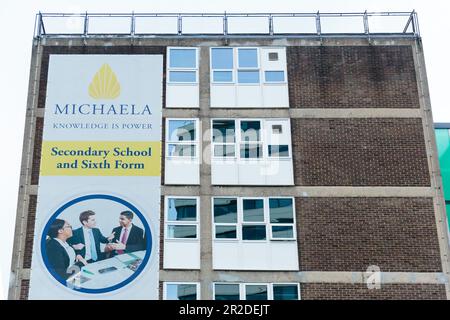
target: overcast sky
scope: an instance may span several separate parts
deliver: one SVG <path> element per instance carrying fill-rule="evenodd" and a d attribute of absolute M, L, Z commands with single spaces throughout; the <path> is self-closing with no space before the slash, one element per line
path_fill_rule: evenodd
<path fill-rule="evenodd" d="M 450 11 L 450 1 L 385 0 L 369 1 L 358 0 L 350 1 L 317 0 L 313 1 L 294 0 L 290 1 L 272 0 L 245 1 L 239 0 L 216 1 L 206 0 L 196 1 L 174 0 L 154 1 L 132 0 L 90 0 L 74 1 L 62 0 L 16 1 L 4 0 L 0 9 L 0 23 L 2 34 L 2 42 L 0 54 L 0 80 L 1 106 L 0 127 L 2 150 L 0 170 L 0 195 L 2 206 L 2 222 L 0 226 L 0 299 L 6 297 L 8 284 L 17 201 L 24 124 L 34 22 L 36 12 L 124 12 L 190 12 L 315 12 L 319 10 L 325 12 L 404 11 L 415 9 L 418 13 L 425 54 L 427 71 L 431 95 L 433 114 L 435 122 L 450 122 L 450 113 L 448 109 L 448 76 L 450 72 L 450 60 L 448 56 L 448 45 L 444 37 L 449 28 L 447 15 Z"/>

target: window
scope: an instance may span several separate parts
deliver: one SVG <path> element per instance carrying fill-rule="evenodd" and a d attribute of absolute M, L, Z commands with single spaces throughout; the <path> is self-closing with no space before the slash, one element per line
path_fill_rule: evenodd
<path fill-rule="evenodd" d="M 198 213 L 197 198 L 179 197 L 167 197 L 165 202 L 166 214 L 166 239 L 198 239 Z"/>
<path fill-rule="evenodd" d="M 214 235 L 216 240 L 260 241 L 275 240 L 295 240 L 296 236 L 294 228 L 295 223 L 293 203 L 293 198 L 251 198 L 213 197 L 213 209 Z M 270 232 L 270 239 L 267 233 Z"/>
<path fill-rule="evenodd" d="M 212 138 L 213 146 L 213 157 L 235 157 L 235 120 L 213 120 L 213 134 Z"/>
<path fill-rule="evenodd" d="M 213 72 L 213 82 L 233 82 L 233 48 L 211 48 L 211 65 Z"/>
<path fill-rule="evenodd" d="M 268 300 L 268 286 L 265 284 L 252 284 L 250 285 L 245 285 L 245 294 L 246 300 Z"/>
<path fill-rule="evenodd" d="M 277 240 L 294 239 L 294 219 L 293 198 L 269 198 L 269 208 L 271 231 L 271 240 Z"/>
<path fill-rule="evenodd" d="M 168 62 L 169 68 L 169 76 L 168 78 L 170 83 L 197 83 L 197 48 L 169 48 Z"/>
<path fill-rule="evenodd" d="M 245 84 L 259 84 L 260 80 L 259 75 L 259 67 L 258 50 L 255 48 L 238 48 L 238 83 Z"/>
<path fill-rule="evenodd" d="M 217 300 L 239 300 L 240 298 L 240 291 L 239 284 L 215 284 L 214 287 L 214 299 Z"/>
<path fill-rule="evenodd" d="M 226 48 L 211 48 L 211 65 L 212 83 L 233 83 L 237 82 L 239 84 L 260 84 L 259 49 L 257 48 Z M 235 74 L 237 75 L 237 79 L 235 79 Z M 235 64 L 235 60 L 238 62 Z"/>
<path fill-rule="evenodd" d="M 166 143 L 167 147 L 166 153 L 168 157 L 197 157 L 197 124 L 197 120 L 193 119 L 167 119 Z"/>
<path fill-rule="evenodd" d="M 212 122 L 213 134 L 212 132 L 213 158 L 231 158 L 250 159 L 275 158 L 291 158 L 290 147 L 290 138 L 289 133 L 283 135 L 284 130 L 283 128 L 284 124 L 267 125 L 264 133 L 264 120 L 246 120 L 214 119 Z M 263 137 L 267 137 L 269 135 L 273 135 L 270 141 L 281 144 L 272 144 L 268 141 L 264 141 Z M 236 150 L 237 145 L 239 147 L 239 152 Z M 237 126 L 241 130 L 236 130 Z M 236 145 L 236 141 L 240 142 Z"/>
<path fill-rule="evenodd" d="M 271 157 L 280 157 L 278 158 L 285 157 L 289 157 L 289 146 L 287 145 L 268 145 L 268 156 Z"/>
<path fill-rule="evenodd" d="M 237 198 L 213 198 L 213 207 L 215 235 L 215 239 L 237 239 Z"/>
<path fill-rule="evenodd" d="M 299 289 L 297 284 L 273 284 L 273 300 L 299 300 Z"/>
<path fill-rule="evenodd" d="M 164 283 L 164 300 L 199 300 L 199 283 Z"/>
<path fill-rule="evenodd" d="M 278 61 L 279 57 L 278 59 L 278 52 L 269 52 L 268 55 L 268 60 L 271 61 Z"/>
<path fill-rule="evenodd" d="M 299 283 L 274 283 L 270 284 L 266 283 L 214 283 L 214 299 L 217 300 L 270 300 L 300 300 L 299 287 Z"/>
<path fill-rule="evenodd" d="M 265 81 L 268 82 L 285 82 L 285 80 L 284 71 L 265 71 Z"/>
<path fill-rule="evenodd" d="M 240 153 L 240 158 L 262 158 L 261 128 L 261 121 L 255 121 L 240 121 L 241 134 Z"/>

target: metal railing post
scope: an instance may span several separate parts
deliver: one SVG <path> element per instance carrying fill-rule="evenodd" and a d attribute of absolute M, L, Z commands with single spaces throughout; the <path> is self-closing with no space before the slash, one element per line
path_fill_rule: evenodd
<path fill-rule="evenodd" d="M 223 33 L 225 36 L 228 35 L 228 18 L 226 12 L 226 10 L 223 17 Z"/>
<path fill-rule="evenodd" d="M 181 14 L 178 14 L 177 23 L 177 33 L 178 35 L 182 35 L 182 18 Z"/>
<path fill-rule="evenodd" d="M 321 26 L 320 15 L 319 11 L 317 11 L 316 16 L 316 27 L 317 35 L 320 36 L 321 34 Z"/>
<path fill-rule="evenodd" d="M 132 37 L 134 37 L 135 33 L 135 18 L 134 11 L 132 12 L 131 21 L 131 27 L 130 32 Z"/>
<path fill-rule="evenodd" d="M 85 14 L 84 25 L 84 36 L 87 36 L 88 32 L 88 15 L 87 10 Z"/>
<path fill-rule="evenodd" d="M 270 14 L 269 17 L 269 34 L 272 36 L 274 33 L 273 18 L 272 14 Z"/>
<path fill-rule="evenodd" d="M 369 24 L 368 20 L 367 9 L 364 13 L 363 18 L 364 27 L 364 31 L 367 36 L 369 35 Z"/>
<path fill-rule="evenodd" d="M 42 14 L 39 10 L 38 17 L 37 16 L 38 20 L 38 26 L 37 28 L 38 36 L 41 37 L 42 33 L 43 30 L 45 35 L 45 30 L 43 24 Z"/>

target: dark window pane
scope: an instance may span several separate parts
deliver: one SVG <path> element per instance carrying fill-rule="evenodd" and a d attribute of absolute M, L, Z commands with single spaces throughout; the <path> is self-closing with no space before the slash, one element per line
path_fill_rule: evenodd
<path fill-rule="evenodd" d="M 275 238 L 287 238 L 292 239 L 293 237 L 293 227 L 291 226 L 272 226 L 272 237 Z"/>
<path fill-rule="evenodd" d="M 234 143 L 235 141 L 235 121 L 233 120 L 213 120 L 213 142 L 221 142 Z"/>
<path fill-rule="evenodd" d="M 255 83 L 255 84 L 260 82 L 259 75 L 259 71 L 240 71 L 242 70 L 238 71 L 238 83 L 248 83 L 250 84 Z"/>
<path fill-rule="evenodd" d="M 196 68 L 196 50 L 194 49 L 170 49 L 170 67 L 173 68 Z"/>
<path fill-rule="evenodd" d="M 214 148 L 214 156 L 217 157 L 234 157 L 235 155 L 235 146 L 233 145 L 215 145 Z"/>
<path fill-rule="evenodd" d="M 196 141 L 195 125 L 195 121 L 191 120 L 169 120 L 169 135 L 168 140 L 173 142 L 176 141 Z"/>
<path fill-rule="evenodd" d="M 245 286 L 246 290 L 246 300 L 267 300 L 268 298 L 267 289 L 267 285 L 247 285 Z"/>
<path fill-rule="evenodd" d="M 289 157 L 289 146 L 287 145 L 269 145 L 268 148 L 269 153 L 269 157 Z"/>
<path fill-rule="evenodd" d="M 264 225 L 243 225 L 242 229 L 243 235 L 243 240 L 265 240 L 266 238 L 266 226 Z"/>
<path fill-rule="evenodd" d="M 237 198 L 214 198 L 214 223 L 237 223 Z"/>
<path fill-rule="evenodd" d="M 240 157 L 243 158 L 262 158 L 262 145 L 260 144 L 241 144 L 240 147 Z"/>
<path fill-rule="evenodd" d="M 244 68 L 257 68 L 258 64 L 257 49 L 238 49 L 238 51 L 239 67 Z"/>
<path fill-rule="evenodd" d="M 298 286 L 296 285 L 280 284 L 274 284 L 273 286 L 273 290 L 274 300 L 298 300 Z"/>
<path fill-rule="evenodd" d="M 196 72 L 194 71 L 170 71 L 169 74 L 169 81 L 172 82 L 196 82 Z"/>
<path fill-rule="evenodd" d="M 182 144 L 184 145 L 178 144 L 169 144 L 168 149 L 168 156 L 179 156 L 192 157 L 196 156 L 196 150 L 195 145 L 190 145 Z"/>
<path fill-rule="evenodd" d="M 233 69 L 233 49 L 231 48 L 213 48 L 211 53 L 212 55 L 212 68 L 215 69 Z"/>
<path fill-rule="evenodd" d="M 270 215 L 270 223 L 293 223 L 293 204 L 292 199 L 274 198 L 269 199 Z"/>
<path fill-rule="evenodd" d="M 168 221 L 196 221 L 196 199 L 181 199 L 169 198 L 168 203 Z"/>
<path fill-rule="evenodd" d="M 215 284 L 215 295 L 214 299 L 217 300 L 239 300 L 240 297 L 239 292 L 239 285 L 237 284 Z"/>
<path fill-rule="evenodd" d="M 264 203 L 262 199 L 244 199 L 243 202 L 243 220 L 247 222 L 263 222 L 264 220 Z"/>
<path fill-rule="evenodd" d="M 168 228 L 168 238 L 196 238 L 197 229 L 195 225 L 169 225 Z"/>
<path fill-rule="evenodd" d="M 215 229 L 216 238 L 221 239 L 236 239 L 237 237 L 237 235 L 236 226 L 220 225 L 222 226 L 216 226 Z"/>
<path fill-rule="evenodd" d="M 167 284 L 166 287 L 167 292 L 166 293 L 166 299 L 169 300 L 197 300 L 197 289 L 195 284 Z"/>
<path fill-rule="evenodd" d="M 245 142 L 249 141 L 253 141 L 256 142 L 260 141 L 260 137 L 261 125 L 260 121 L 241 121 L 241 141 Z"/>

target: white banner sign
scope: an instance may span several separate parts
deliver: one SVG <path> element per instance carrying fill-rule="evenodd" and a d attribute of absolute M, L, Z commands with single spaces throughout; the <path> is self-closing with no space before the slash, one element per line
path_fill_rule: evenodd
<path fill-rule="evenodd" d="M 51 55 L 49 66 L 35 231 L 29 299 L 158 299 L 160 191 L 161 179 L 161 141 L 163 56 L 159 55 Z"/>

